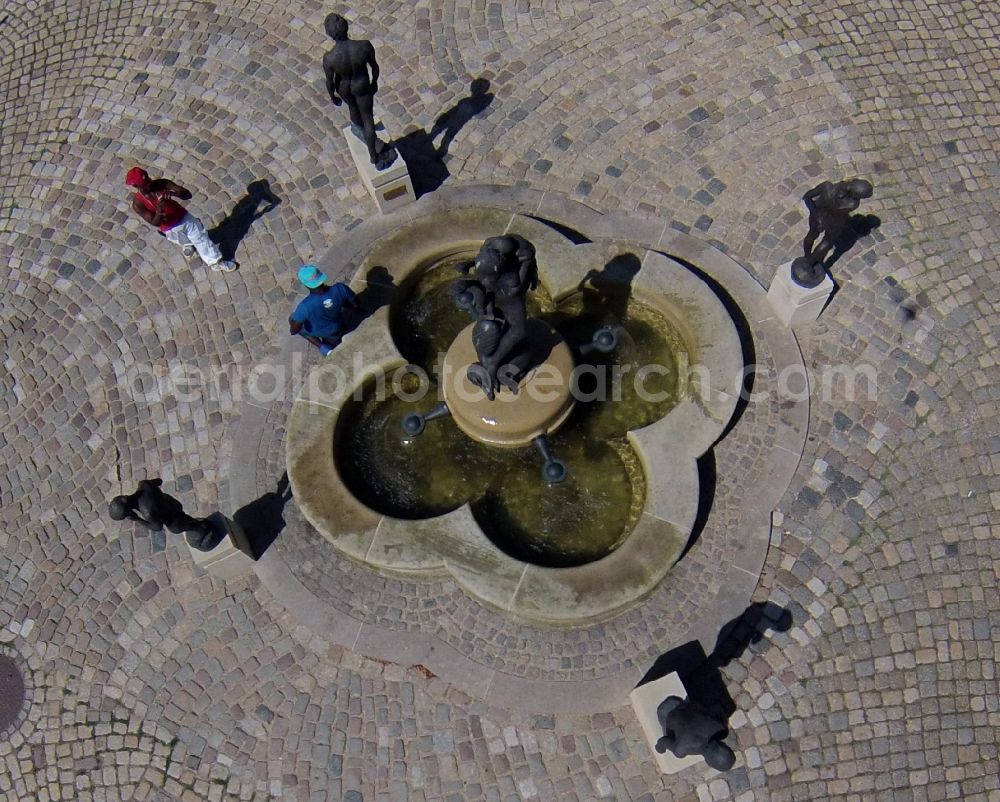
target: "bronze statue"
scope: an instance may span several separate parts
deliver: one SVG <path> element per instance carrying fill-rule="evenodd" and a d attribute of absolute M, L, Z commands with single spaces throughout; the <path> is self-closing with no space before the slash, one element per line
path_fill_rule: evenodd
<path fill-rule="evenodd" d="M 709 766 L 719 771 L 727 771 L 735 764 L 735 756 L 732 750 L 721 740 L 727 732 L 725 724 L 712 715 L 704 706 L 695 701 L 670 695 L 657 707 L 657 717 L 664 734 L 655 745 L 656 751 L 662 754 L 668 749 L 679 758 L 697 754 L 702 756 Z"/>
<path fill-rule="evenodd" d="M 464 274 L 473 273 L 473 278 L 459 279 L 453 287 L 453 294 L 458 305 L 471 311 L 477 317 L 472 336 L 478 360 L 468 368 L 468 379 L 483 390 L 492 401 L 501 385 L 517 394 L 519 382 L 530 367 L 533 356 L 527 342 L 527 316 L 525 296 L 527 291 L 539 286 L 534 246 L 523 237 L 514 234 L 487 238 L 473 261 L 464 262 L 455 268 Z"/>
<path fill-rule="evenodd" d="M 152 531 L 160 531 L 164 528 L 173 533 L 185 533 L 185 539 L 191 547 L 201 551 L 210 551 L 218 545 L 226 534 L 225 530 L 217 530 L 208 519 L 195 519 L 184 512 L 181 502 L 161 490 L 162 479 L 140 480 L 136 491 L 132 495 L 115 497 L 109 504 L 108 514 L 114 521 L 131 520 Z"/>
<path fill-rule="evenodd" d="M 377 138 L 373 107 L 374 97 L 378 90 L 379 67 L 372 44 L 366 40 L 349 40 L 348 35 L 348 22 L 340 14 L 332 13 L 325 18 L 324 25 L 325 31 L 335 42 L 334 47 L 323 56 L 323 64 L 327 90 L 334 105 L 340 106 L 342 99 L 348 106 L 353 132 L 366 143 L 371 161 L 380 171 L 392 164 L 396 157 L 396 151 Z"/>
<path fill-rule="evenodd" d="M 792 275 L 796 282 L 805 287 L 819 286 L 825 276 L 824 260 L 843 235 L 851 214 L 858 209 L 861 200 L 872 197 L 873 185 L 865 179 L 856 178 L 835 183 L 825 181 L 808 191 L 802 198 L 809 212 L 809 230 L 803 242 L 804 256 L 794 260 L 791 267 Z M 813 249 L 817 239 L 822 234 L 819 245 Z"/>

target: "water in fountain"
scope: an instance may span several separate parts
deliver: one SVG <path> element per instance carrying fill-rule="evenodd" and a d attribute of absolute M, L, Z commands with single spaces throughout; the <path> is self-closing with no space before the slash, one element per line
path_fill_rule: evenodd
<path fill-rule="evenodd" d="M 645 488 L 640 465 L 624 434 L 661 418 L 678 400 L 677 362 L 686 363 L 680 336 L 660 313 L 626 295 L 619 297 L 586 289 L 555 303 L 541 288 L 529 295 L 529 314 L 549 320 L 573 346 L 587 341 L 603 324 L 615 327 L 620 344 L 610 355 L 594 351 L 578 362 L 604 369 L 603 379 L 582 378 L 579 389 L 584 393 L 567 423 L 549 438 L 553 450 L 570 471 L 566 482 L 549 486 L 541 480 L 537 453 L 533 448 L 499 449 L 471 440 L 448 418 L 432 422 L 419 437 L 407 439 L 399 423 L 410 412 L 426 413 L 441 400 L 433 381 L 424 397 L 407 400 L 394 393 L 378 394 L 373 383 L 366 387 L 361 401 L 348 404 L 341 414 L 336 437 L 337 465 L 346 484 L 363 503 L 379 512 L 399 518 L 425 518 L 442 514 L 469 502 L 480 527 L 500 548 L 520 560 L 553 567 L 577 565 L 596 560 L 613 550 L 628 535 L 641 514 Z M 455 307 L 450 295 L 456 264 L 474 253 L 452 255 L 429 266 L 404 291 L 390 313 L 393 336 L 404 357 L 431 373 L 459 331 L 469 324 L 469 314 Z M 663 371 L 649 374 L 640 393 L 632 377 L 644 364 L 663 366 Z M 412 374 L 403 379 L 401 388 L 405 397 L 415 397 L 420 381 Z M 617 388 L 613 379 L 616 364 L 623 379 Z"/>

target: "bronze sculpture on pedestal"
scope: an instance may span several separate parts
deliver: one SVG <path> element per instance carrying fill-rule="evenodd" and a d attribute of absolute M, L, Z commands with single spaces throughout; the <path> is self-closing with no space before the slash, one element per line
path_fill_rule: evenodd
<path fill-rule="evenodd" d="M 664 734 L 656 743 L 655 750 L 661 754 L 669 749 L 677 757 L 686 757 L 690 755 L 701 755 L 709 766 L 719 771 L 728 771 L 735 763 L 735 754 L 722 740 L 727 731 L 725 724 L 712 715 L 704 706 L 695 701 L 670 695 L 657 707 L 657 717 Z"/>
<path fill-rule="evenodd" d="M 455 268 L 467 276 L 471 271 L 472 277 L 457 280 L 452 290 L 457 304 L 475 314 L 476 320 L 472 336 L 478 360 L 468 367 L 468 378 L 492 400 L 502 385 L 517 394 L 520 381 L 530 367 L 534 355 L 527 341 L 527 315 L 525 299 L 526 292 L 539 286 L 534 246 L 523 237 L 514 234 L 487 238 L 474 260 L 462 263 Z"/>
<path fill-rule="evenodd" d="M 331 13 L 324 20 L 325 31 L 335 42 L 335 46 L 323 56 L 323 65 L 327 90 L 334 105 L 340 105 L 343 100 L 348 105 L 353 132 L 366 143 L 371 163 L 381 170 L 390 166 L 396 158 L 396 151 L 377 138 L 373 106 L 374 97 L 378 90 L 379 67 L 372 44 L 366 40 L 349 40 L 347 20 L 339 14 Z"/>
<path fill-rule="evenodd" d="M 803 242 L 803 256 L 794 260 L 791 267 L 792 277 L 801 287 L 817 287 L 826 276 L 824 262 L 845 231 L 851 214 L 858 209 L 861 200 L 872 197 L 873 187 L 869 181 L 857 178 L 834 183 L 825 181 L 805 193 L 803 199 L 809 212 L 809 230 Z M 819 244 L 814 248 L 817 239 L 822 234 Z"/>

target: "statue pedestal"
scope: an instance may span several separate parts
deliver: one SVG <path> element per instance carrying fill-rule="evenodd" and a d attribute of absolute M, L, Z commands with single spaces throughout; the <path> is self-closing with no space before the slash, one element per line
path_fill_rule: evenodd
<path fill-rule="evenodd" d="M 791 270 L 792 262 L 788 262 L 777 269 L 767 294 L 768 303 L 776 316 L 785 327 L 816 321 L 834 289 L 834 284 L 829 275 L 825 275 L 823 280 L 818 286 L 809 288 L 803 287 L 793 280 Z"/>
<path fill-rule="evenodd" d="M 216 532 L 225 531 L 225 536 L 216 547 L 207 552 L 192 548 L 189 543 L 189 549 L 195 562 L 212 574 L 224 580 L 232 579 L 250 570 L 255 560 L 251 546 L 243 530 L 237 524 L 220 513 L 216 512 L 207 517 Z"/>
<path fill-rule="evenodd" d="M 655 751 L 655 744 L 663 734 L 657 716 L 657 707 L 667 696 L 687 697 L 686 691 L 677 673 L 671 673 L 659 679 L 639 686 L 630 693 L 630 700 L 645 735 L 654 758 L 661 772 L 665 774 L 673 774 L 703 761 L 701 755 L 695 755 L 679 758 L 668 750 L 661 754 Z"/>
<path fill-rule="evenodd" d="M 415 194 L 406 163 L 400 152 L 392 164 L 384 170 L 378 170 L 370 161 L 366 145 L 355 136 L 349 124 L 342 131 L 360 175 L 362 182 L 377 204 L 382 213 L 401 207 L 415 200 Z"/>
<path fill-rule="evenodd" d="M 571 391 L 574 358 L 568 344 L 545 322 L 537 319 L 528 319 L 527 326 L 529 342 L 540 344 L 540 352 L 533 355 L 535 363 L 522 380 L 517 394 L 502 386 L 493 401 L 489 400 L 484 391 L 469 380 L 467 375 L 468 367 L 479 359 L 471 336 L 475 324 L 470 324 L 458 334 L 447 352 L 442 365 L 442 393 L 455 423 L 463 432 L 476 441 L 500 447 L 524 447 L 540 436 L 554 432 L 567 420 L 576 403 Z"/>

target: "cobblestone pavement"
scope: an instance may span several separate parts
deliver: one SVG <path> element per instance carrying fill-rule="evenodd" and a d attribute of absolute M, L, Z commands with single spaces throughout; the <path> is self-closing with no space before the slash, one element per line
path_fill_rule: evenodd
<path fill-rule="evenodd" d="M 229 468 L 225 435 L 238 407 L 233 377 L 278 343 L 295 290 L 292 267 L 325 251 L 346 230 L 378 212 L 358 182 L 322 87 L 320 3 L 13 2 L 0 9 L 0 154 L 4 363 L 1 373 L 0 647 L 25 673 L 28 698 L 19 722 L 0 745 L 0 794 L 11 800 L 418 800 L 422 799 L 861 800 L 999 800 L 997 658 L 1000 500 L 997 345 L 998 105 L 998 15 L 978 0 L 720 2 L 593 0 L 379 0 L 350 11 L 357 33 L 374 40 L 384 72 L 377 106 L 387 128 L 426 150 L 436 118 L 467 95 L 472 78 L 488 78 L 493 99 L 447 146 L 448 182 L 518 183 L 561 192 L 596 208 L 676 220 L 723 247 L 764 282 L 798 247 L 805 228 L 799 196 L 822 177 L 870 176 L 877 193 L 863 208 L 882 224 L 835 266 L 840 289 L 819 323 L 798 335 L 808 365 L 870 366 L 875 380 L 850 397 L 843 380 L 813 394 L 807 450 L 779 511 L 784 515 L 756 596 L 791 611 L 792 627 L 768 633 L 722 669 L 738 711 L 730 720 L 739 766 L 724 777 L 701 769 L 661 778 L 628 705 L 583 716 L 528 715 L 490 707 L 417 668 L 378 663 L 298 631 L 253 577 L 224 584 L 195 569 L 184 545 L 109 525 L 105 500 L 148 473 L 162 475 L 191 509 L 212 509 Z M 138 161 L 195 190 L 192 210 L 212 226 L 226 218 L 252 181 L 265 179 L 283 203 L 254 222 L 237 249 L 238 273 L 213 274 L 130 217 L 122 173 Z M 148 398 L 125 385 L 137 369 L 183 363 L 214 377 L 212 392 Z"/>

